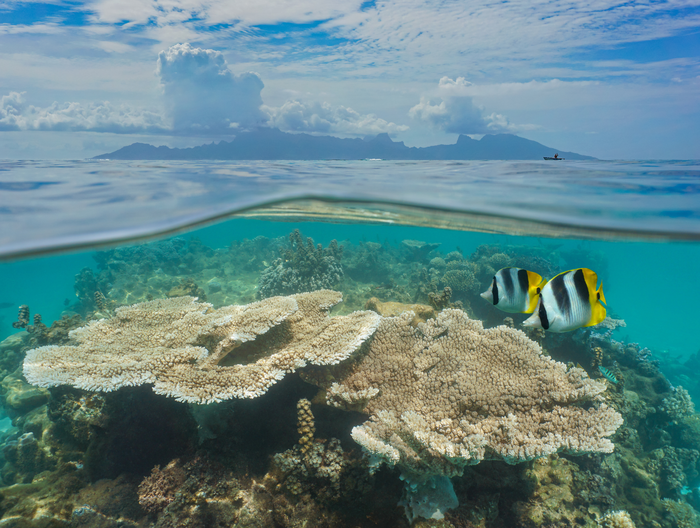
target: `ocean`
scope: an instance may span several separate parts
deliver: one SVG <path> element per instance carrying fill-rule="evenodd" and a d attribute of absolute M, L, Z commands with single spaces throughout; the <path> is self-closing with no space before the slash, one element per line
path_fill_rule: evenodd
<path fill-rule="evenodd" d="M 92 160 L 71 162 L 0 161 L 0 267 L 1 441 L 0 522 L 12 526 L 242 526 L 679 527 L 700 526 L 700 418 L 693 405 L 700 397 L 700 341 L 696 328 L 700 295 L 700 164 L 682 161 L 446 162 L 342 161 L 272 162 L 135 162 Z M 543 280 L 532 289 L 531 315 L 482 298 L 504 268 L 526 270 Z M 559 334 L 545 329 L 583 287 L 589 289 L 576 328 Z M 561 273 L 581 269 L 588 271 L 545 302 L 548 281 Z M 521 324 L 536 317 L 543 329 Z"/>

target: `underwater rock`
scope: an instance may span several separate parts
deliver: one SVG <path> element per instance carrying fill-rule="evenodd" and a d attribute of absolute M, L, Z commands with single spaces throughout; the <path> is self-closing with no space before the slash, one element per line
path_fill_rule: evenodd
<path fill-rule="evenodd" d="M 179 285 L 169 290 L 166 295 L 169 298 L 188 296 L 197 298 L 200 302 L 207 302 L 206 294 L 204 290 L 198 286 L 192 278 L 186 278 L 181 281 Z"/>
<path fill-rule="evenodd" d="M 14 372 L 21 363 L 24 352 L 29 346 L 30 335 L 25 331 L 21 331 L 9 336 L 0 342 L 0 376 L 3 378 L 12 372 Z"/>
<path fill-rule="evenodd" d="M 577 503 L 574 480 L 575 475 L 578 469 L 574 463 L 556 455 L 533 461 L 531 469 L 527 470 L 527 474 L 536 483 L 534 491 L 527 501 L 516 502 L 513 507 L 519 526 L 526 528 L 540 528 L 544 526 L 579 526 L 589 528 L 593 528 L 597 526 L 584 504 Z"/>
<path fill-rule="evenodd" d="M 20 414 L 24 414 L 33 409 L 41 406 L 47 403 L 49 399 L 49 392 L 45 389 L 33 386 L 29 384 L 22 379 L 21 374 L 12 374 L 5 377 L 2 382 L 2 391 L 4 395 L 6 407 L 10 409 L 15 415 Z"/>
<path fill-rule="evenodd" d="M 184 470 L 180 465 L 179 459 L 175 459 L 162 469 L 158 466 L 153 468 L 150 475 L 143 480 L 138 488 L 138 501 L 140 506 L 149 513 L 153 514 L 157 514 L 166 508 L 175 498 L 175 493 L 185 482 L 187 475 Z"/>
<path fill-rule="evenodd" d="M 189 403 L 208 403 L 234 398 L 251 398 L 261 395 L 285 375 L 309 364 L 334 364 L 346 359 L 376 330 L 380 317 L 372 311 L 356 312 L 346 316 L 328 317 L 328 310 L 343 299 L 340 293 L 325 290 L 286 297 L 275 297 L 244 306 L 227 306 L 214 311 L 208 303 L 197 303 L 190 297 L 154 301 L 116 309 L 114 318 L 94 322 L 71 333 L 79 346 L 52 346 L 29 350 L 24 362 L 24 375 L 30 383 L 44 387 L 68 385 L 87 390 L 110 391 L 126 386 L 153 384 L 153 391 Z"/>
<path fill-rule="evenodd" d="M 377 297 L 372 297 L 366 303 L 365 308 L 376 312 L 383 317 L 392 317 L 397 316 L 407 311 L 411 311 L 416 315 L 411 323 L 414 326 L 435 317 L 435 310 L 430 306 L 419 304 L 406 304 L 395 302 L 381 302 Z"/>

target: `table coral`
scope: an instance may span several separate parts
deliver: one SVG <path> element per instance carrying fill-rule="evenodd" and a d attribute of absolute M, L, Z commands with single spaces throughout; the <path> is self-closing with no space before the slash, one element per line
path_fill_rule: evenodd
<path fill-rule="evenodd" d="M 352 436 L 366 450 L 375 466 L 384 463 L 415 474 L 452 476 L 461 474 L 465 465 L 477 463 L 485 459 L 500 459 L 514 464 L 560 451 L 570 453 L 611 452 L 614 447 L 609 438 L 622 423 L 622 416 L 599 400 L 606 385 L 589 378 L 581 368 L 570 368 L 545 356 L 540 347 L 521 332 L 504 326 L 485 330 L 480 321 L 472 320 L 461 310 L 448 309 L 415 329 L 410 325 L 413 315 L 410 311 L 400 317 L 383 319 L 364 355 L 349 365 L 336 367 L 335 382 L 310 373 L 307 377 L 325 387 L 328 403 L 338 407 L 365 411 L 371 419 L 352 430 Z"/>
<path fill-rule="evenodd" d="M 288 297 L 276 297 L 243 306 L 227 306 L 214 311 L 208 303 L 198 303 L 191 297 L 158 300 L 116 309 L 114 318 L 97 321 L 71 332 L 71 337 L 79 344 L 75 346 L 50 346 L 29 350 L 24 362 L 24 374 L 30 383 L 44 387 L 68 385 L 87 390 L 111 391 L 126 386 L 153 384 L 154 391 L 189 403 L 208 403 L 234 398 L 250 398 L 259 396 L 287 374 L 309 364 L 323 365 L 336 363 L 345 359 L 374 332 L 379 320 L 377 313 L 368 311 L 330 318 L 327 311 L 343 299 L 341 293 L 322 290 Z"/>

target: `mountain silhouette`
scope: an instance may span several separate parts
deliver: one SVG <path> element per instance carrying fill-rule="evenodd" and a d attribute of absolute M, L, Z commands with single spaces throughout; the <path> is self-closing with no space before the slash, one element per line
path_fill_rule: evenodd
<path fill-rule="evenodd" d="M 94 159 L 139 160 L 306 160 L 379 158 L 390 160 L 541 160 L 545 156 L 552 156 L 555 152 L 561 157 L 572 160 L 590 160 L 596 158 L 559 150 L 510 134 L 485 135 L 479 141 L 461 134 L 455 144 L 424 147 L 406 147 L 403 142 L 394 142 L 385 132 L 370 138 L 358 139 L 344 139 L 331 136 L 314 136 L 307 134 L 289 134 L 273 128 L 260 128 L 239 134 L 230 142 L 223 141 L 190 148 L 171 148 L 164 146 L 157 147 L 142 143 L 135 143 L 111 153 L 98 155 Z"/>

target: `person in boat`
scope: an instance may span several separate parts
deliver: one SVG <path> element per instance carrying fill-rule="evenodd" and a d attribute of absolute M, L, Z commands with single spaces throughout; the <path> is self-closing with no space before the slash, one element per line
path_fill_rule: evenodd
<path fill-rule="evenodd" d="M 554 159 L 558 159 L 558 153 L 556 153 L 555 152 Z"/>

